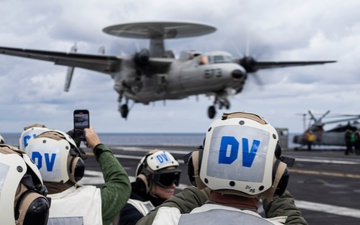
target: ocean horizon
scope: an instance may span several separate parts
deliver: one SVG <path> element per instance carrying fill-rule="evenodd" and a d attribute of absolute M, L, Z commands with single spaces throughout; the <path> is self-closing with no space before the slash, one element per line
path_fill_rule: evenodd
<path fill-rule="evenodd" d="M 206 133 L 98 133 L 101 142 L 106 145 L 111 146 L 143 146 L 147 145 L 168 146 L 198 146 L 202 145 Z M 21 133 L 1 133 L 5 140 L 6 144 L 14 146 L 18 146 Z M 289 133 L 288 140 L 288 148 L 292 148 L 298 146 L 292 143 L 293 136 L 297 134 Z"/>

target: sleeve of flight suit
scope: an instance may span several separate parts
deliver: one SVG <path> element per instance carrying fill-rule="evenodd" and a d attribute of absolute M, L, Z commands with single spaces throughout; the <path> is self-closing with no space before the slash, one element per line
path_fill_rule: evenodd
<path fill-rule="evenodd" d="M 127 174 L 125 170 L 119 162 L 114 156 L 110 149 L 103 145 L 104 144 L 100 144 L 95 147 L 93 151 L 98 162 L 101 168 L 105 182 L 104 186 L 101 189 L 102 213 L 103 225 L 107 225 L 111 224 L 114 218 L 120 211 L 127 202 L 130 196 L 131 188 L 130 182 Z"/>
<path fill-rule="evenodd" d="M 138 221 L 137 225 L 145 225 L 152 224 L 155 217 L 158 209 L 161 207 L 174 207 L 179 209 L 182 214 L 186 213 L 190 213 L 193 209 L 202 206 L 208 200 L 210 191 L 207 187 L 201 190 L 195 187 L 188 187 L 183 190 L 171 198 L 167 200 L 162 204 L 151 211 L 144 217 L 140 220 Z"/>
<path fill-rule="evenodd" d="M 263 201 L 263 205 L 265 212 L 265 214 L 267 218 L 271 218 L 279 216 L 287 216 L 286 223 L 284 224 L 290 225 L 294 224 L 301 225 L 307 225 L 307 223 L 303 217 L 300 211 L 295 204 L 293 196 L 292 196 L 288 190 L 286 190 L 283 195 L 276 197 L 275 196 L 272 202 Z"/>

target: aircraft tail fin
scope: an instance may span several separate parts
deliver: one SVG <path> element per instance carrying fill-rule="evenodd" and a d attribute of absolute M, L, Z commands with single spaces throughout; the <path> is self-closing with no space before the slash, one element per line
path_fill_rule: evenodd
<path fill-rule="evenodd" d="M 75 67 L 68 67 L 66 79 L 65 84 L 64 91 L 67 92 L 69 91 L 70 86 L 73 74 Z M 71 47 L 70 52 L 77 52 L 77 48 L 76 43 Z"/>

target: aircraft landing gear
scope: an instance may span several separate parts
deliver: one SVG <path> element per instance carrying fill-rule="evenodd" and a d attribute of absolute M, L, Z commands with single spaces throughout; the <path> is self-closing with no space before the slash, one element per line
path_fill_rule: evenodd
<path fill-rule="evenodd" d="M 119 106 L 118 110 L 120 113 L 122 118 L 127 119 L 128 113 L 129 113 L 128 100 L 129 99 L 125 98 L 125 103 L 120 106 L 121 103 L 123 98 L 123 93 L 120 93 L 118 98 Z"/>
<path fill-rule="evenodd" d="M 126 119 L 128 115 L 129 111 L 128 105 L 127 104 L 123 104 L 119 109 L 120 115 L 121 113 L 122 118 Z"/>
<path fill-rule="evenodd" d="M 226 110 L 230 109 L 230 103 L 226 97 L 222 97 L 216 96 L 214 101 L 214 105 L 210 106 L 209 105 L 208 112 L 208 116 L 211 120 L 212 119 L 215 117 L 216 113 L 216 107 L 217 105 L 219 109 L 226 108 L 224 109 L 228 109 Z"/>
<path fill-rule="evenodd" d="M 216 113 L 216 109 L 214 105 L 213 106 L 209 106 L 208 111 L 208 116 L 211 120 L 212 119 L 215 117 Z"/>
<path fill-rule="evenodd" d="M 219 107 L 219 109 L 222 109 L 224 106 L 226 110 L 230 109 L 230 102 L 226 99 L 222 99 L 224 100 L 220 100 L 218 101 Z"/>

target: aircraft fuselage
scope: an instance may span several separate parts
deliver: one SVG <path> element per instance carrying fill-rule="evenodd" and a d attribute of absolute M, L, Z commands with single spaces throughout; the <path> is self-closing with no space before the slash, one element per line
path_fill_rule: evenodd
<path fill-rule="evenodd" d="M 146 74 L 146 70 L 142 76 L 138 76 L 135 70 L 129 70 L 128 74 L 123 73 L 118 75 L 118 79 L 116 79 L 115 89 L 120 93 L 123 92 L 125 97 L 136 102 L 141 102 L 145 104 L 149 102 L 167 99 L 181 99 L 191 95 L 197 95 L 207 93 L 211 94 L 223 92 L 227 89 L 241 88 L 245 81 L 246 77 L 244 69 L 238 64 L 231 62 L 211 63 L 202 61 L 207 56 L 201 55 L 189 60 L 174 60 L 169 68 L 167 73 L 159 74 Z M 234 78 L 233 71 L 241 71 L 245 76 Z"/>

